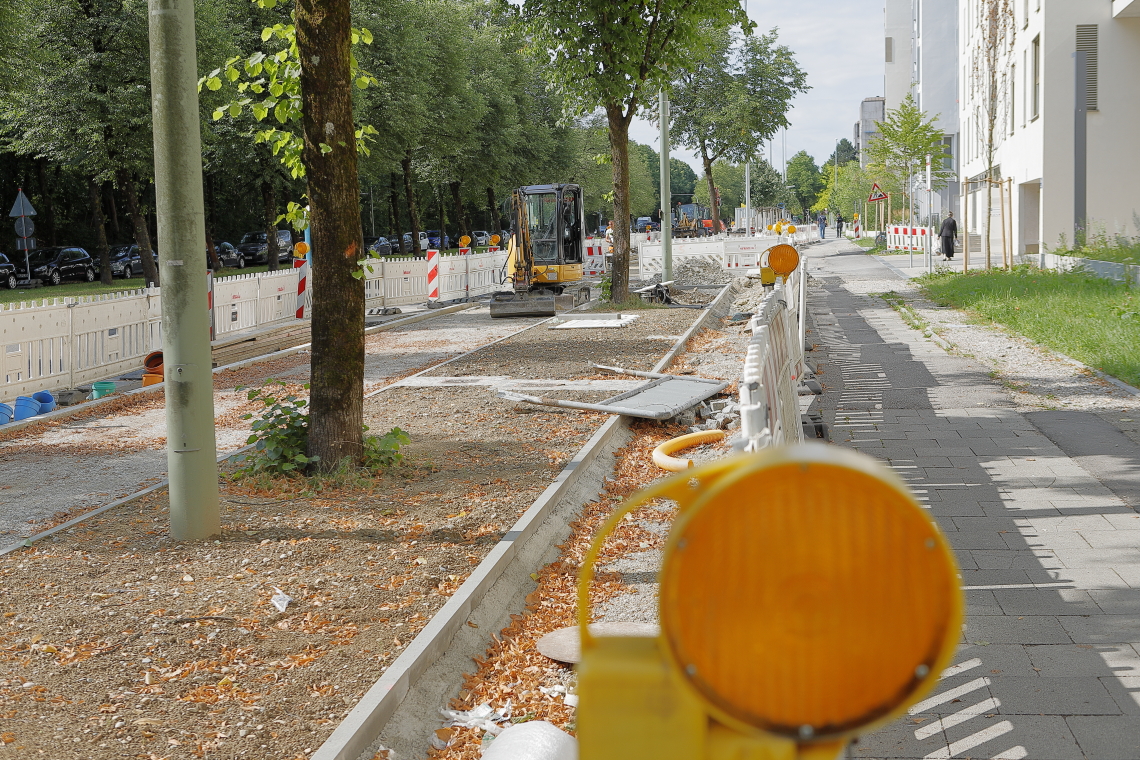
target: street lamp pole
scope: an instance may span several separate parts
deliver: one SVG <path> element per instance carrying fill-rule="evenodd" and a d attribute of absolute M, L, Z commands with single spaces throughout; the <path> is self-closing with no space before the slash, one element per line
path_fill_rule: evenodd
<path fill-rule="evenodd" d="M 660 92 L 659 112 L 660 132 L 660 179 L 661 233 L 663 260 L 662 282 L 672 281 L 671 218 L 671 197 L 669 121 L 670 117 L 669 109 L 670 105 L 667 91 L 663 88 Z"/>
<path fill-rule="evenodd" d="M 159 263 L 162 271 L 162 320 L 171 536 L 177 540 L 203 539 L 220 532 L 210 333 L 205 274 L 207 270 L 194 12 L 194 0 L 149 0 L 149 31 Z"/>

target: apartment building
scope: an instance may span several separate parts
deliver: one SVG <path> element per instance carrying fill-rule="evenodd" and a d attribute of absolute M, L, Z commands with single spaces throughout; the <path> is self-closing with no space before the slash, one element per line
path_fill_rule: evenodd
<path fill-rule="evenodd" d="M 1012 241 L 1014 253 L 1031 254 L 1072 242 L 1077 231 L 1137 235 L 1136 216 L 1140 211 L 1140 152 L 1134 147 L 1140 114 L 1140 0 L 1012 0 L 1012 12 L 998 46 L 996 101 L 987 97 L 987 27 L 986 0 L 961 0 L 959 11 L 960 120 L 962 127 L 961 178 L 971 180 L 967 196 L 970 229 L 984 231 L 987 207 L 984 177 L 1012 181 Z M 987 159 L 989 115 L 995 115 L 992 172 Z M 990 209 L 992 230 L 1000 230 L 1001 206 Z M 991 245 L 997 245 L 1001 232 L 991 232 Z"/>
<path fill-rule="evenodd" d="M 879 96 L 864 99 L 860 106 L 860 118 L 855 124 L 853 130 L 853 144 L 858 152 L 861 167 L 865 168 L 868 161 L 866 149 L 879 134 L 877 123 L 885 120 L 885 97 Z"/>
<path fill-rule="evenodd" d="M 896 109 L 909 93 L 913 96 L 918 107 L 935 120 L 936 126 L 943 132 L 946 151 L 950 156 L 946 168 L 956 172 L 959 149 L 959 41 L 958 36 L 959 0 L 885 0 L 884 11 L 885 55 L 885 109 Z M 940 215 L 949 210 L 957 211 L 960 188 L 957 182 L 951 182 L 934 197 L 933 214 Z M 925 195 L 920 193 L 919 216 L 926 216 Z"/>

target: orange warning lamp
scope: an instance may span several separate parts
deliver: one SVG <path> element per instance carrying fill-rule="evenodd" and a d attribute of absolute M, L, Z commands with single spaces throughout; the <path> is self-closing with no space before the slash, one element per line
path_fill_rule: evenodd
<path fill-rule="evenodd" d="M 789 224 L 786 229 L 787 233 L 790 234 L 794 234 L 797 230 L 796 226 L 792 224 Z"/>
<path fill-rule="evenodd" d="M 579 679 L 578 735 L 582 760 L 616 760 L 642 756 L 670 760 L 835 760 L 851 738 L 892 720 L 929 693 L 953 655 L 962 628 L 963 606 L 956 563 L 944 537 L 898 476 L 869 456 L 819 444 L 803 444 L 733 457 L 683 472 L 635 495 L 608 520 L 586 555 L 579 591 L 582 651 Z M 659 594 L 661 632 L 656 638 L 594 637 L 587 630 L 589 585 L 602 541 L 631 510 L 657 499 L 673 499 L 680 507 L 664 551 Z"/>
<path fill-rule="evenodd" d="M 466 235 L 461 235 L 458 241 L 459 247 L 464 248 L 468 247 L 471 241 L 470 237 Z"/>
<path fill-rule="evenodd" d="M 490 244 L 494 246 L 494 245 L 498 245 L 501 239 L 499 235 L 495 234 L 490 236 Z"/>
<path fill-rule="evenodd" d="M 308 243 L 303 241 L 299 241 L 294 245 L 293 252 L 294 257 L 301 258 L 307 255 L 310 251 L 310 247 Z"/>
<path fill-rule="evenodd" d="M 786 279 L 798 267 L 800 260 L 800 255 L 794 246 L 786 244 L 779 244 L 767 250 L 767 263 L 778 275 Z"/>

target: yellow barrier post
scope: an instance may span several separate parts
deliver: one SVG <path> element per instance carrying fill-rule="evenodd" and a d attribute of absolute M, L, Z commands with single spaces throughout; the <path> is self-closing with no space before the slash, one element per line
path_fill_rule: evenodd
<path fill-rule="evenodd" d="M 578 734 L 581 760 L 834 760 L 852 738 L 891 721 L 930 692 L 953 655 L 962 625 L 963 605 L 956 564 L 947 541 L 898 476 L 869 456 L 818 444 L 805 444 L 724 459 L 671 477 L 632 497 L 608 519 L 587 553 L 578 590 L 583 659 L 579 667 Z M 661 633 L 655 638 L 595 637 L 589 633 L 589 588 L 601 544 L 627 513 L 655 499 L 674 499 L 680 508 L 664 552 L 659 595 Z"/>

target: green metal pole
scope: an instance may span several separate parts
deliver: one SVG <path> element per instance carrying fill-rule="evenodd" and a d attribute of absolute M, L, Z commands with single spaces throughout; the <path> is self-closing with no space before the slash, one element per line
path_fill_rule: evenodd
<path fill-rule="evenodd" d="M 203 539 L 220 532 L 209 325 L 204 212 L 193 0 L 148 0 L 158 239 L 161 292 L 171 534 L 177 540 Z"/>
<path fill-rule="evenodd" d="M 663 258 L 663 282 L 672 280 L 671 219 L 672 200 L 671 196 L 670 159 L 669 128 L 669 102 L 668 93 L 662 88 L 660 95 L 660 160 L 661 232 Z"/>

